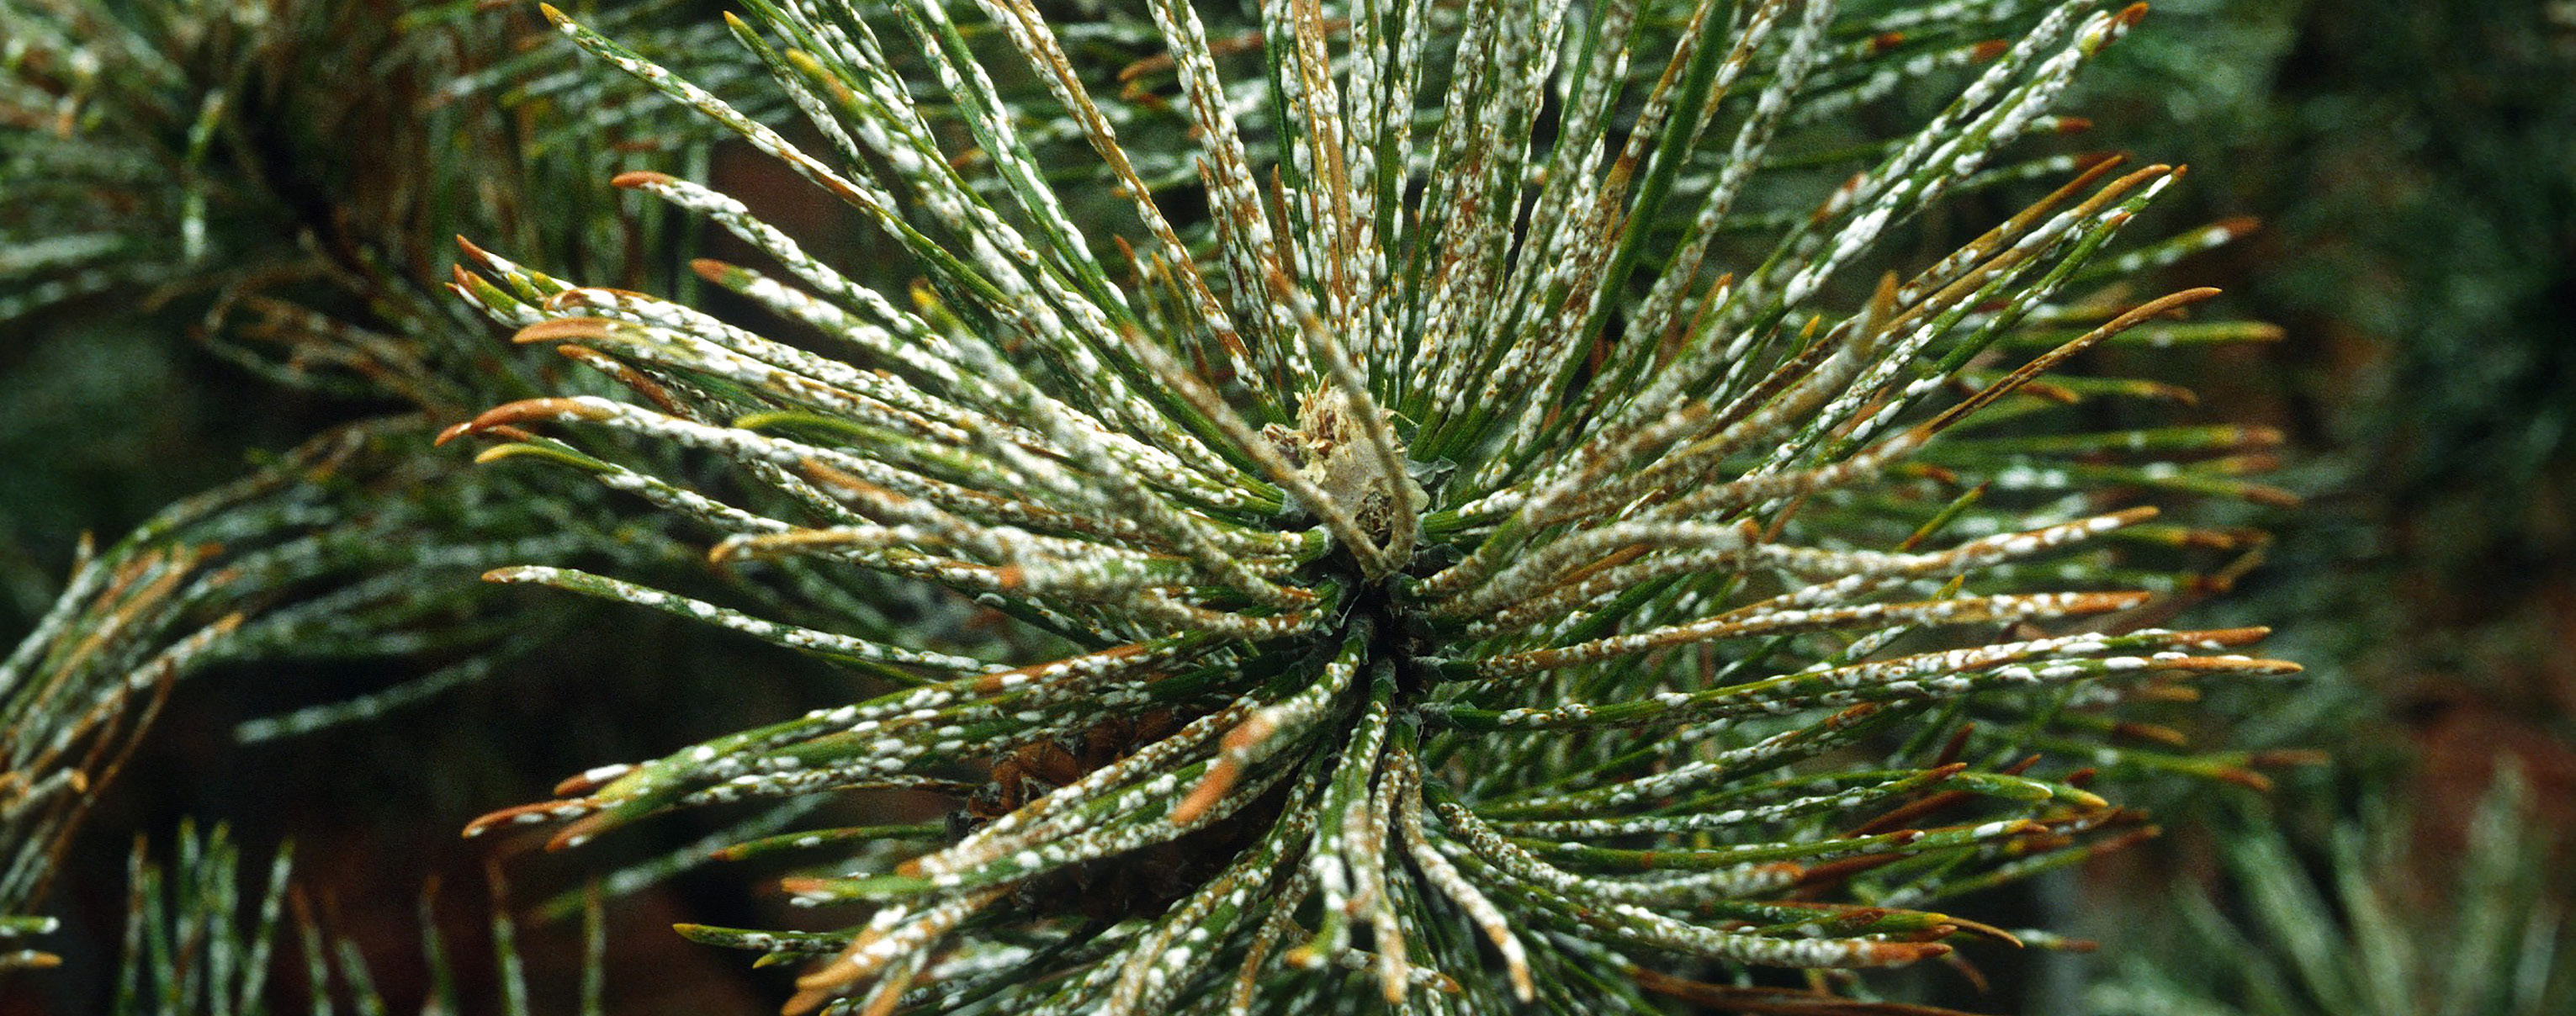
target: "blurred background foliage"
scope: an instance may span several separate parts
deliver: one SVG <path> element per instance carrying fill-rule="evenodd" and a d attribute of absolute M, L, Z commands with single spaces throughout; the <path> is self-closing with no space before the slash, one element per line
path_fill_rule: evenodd
<path fill-rule="evenodd" d="M 2466 4 L 2168 0 L 2153 9 L 2159 27 L 2119 54 L 2082 105 L 2106 145 L 2189 163 L 2195 176 L 2163 214 L 2259 217 L 2263 230 L 2217 256 L 2237 310 L 2284 326 L 2283 342 L 2202 365 L 2194 383 L 2220 415 L 2283 427 L 2294 451 L 2282 476 L 2308 503 L 2277 523 L 2268 562 L 2210 610 L 2279 627 L 2276 646 L 2319 676 L 2297 701 L 2228 703 L 2243 739 L 2323 747 L 2336 757 L 2262 797 L 2179 802 L 2161 813 L 2171 836 L 2093 875 L 2114 890 L 2128 877 L 2183 866 L 2203 883 L 2190 894 L 2087 892 L 2083 928 L 2123 957 L 2095 960 L 2093 992 L 2059 990 L 2054 1011 L 2142 1013 L 2561 1012 L 2571 1003 L 2567 852 L 2576 818 L 2576 345 L 2576 4 L 2527 0 Z"/>
<path fill-rule="evenodd" d="M 2256 748 L 2323 748 L 2333 762 L 2286 772 L 2268 793 L 2178 797 L 2157 808 L 2167 837 L 2052 885 L 2039 901 L 2104 952 L 1952 1003 L 1995 1012 L 2252 1012 L 2563 1013 L 2568 993 L 2566 845 L 2576 821 L 2576 141 L 2576 1 L 2429 4 L 2408 0 L 2164 0 L 2067 107 L 2096 121 L 2087 144 L 2190 165 L 2194 174 L 2155 211 L 2165 232 L 2250 215 L 2260 232 L 2172 270 L 2171 283 L 2226 286 L 2232 314 L 2280 323 L 2279 343 L 2176 356 L 2160 368 L 2201 393 L 2206 417 L 2277 425 L 2292 446 L 2279 480 L 2308 504 L 2261 520 L 2276 533 L 2267 561 L 2195 620 L 2276 626 L 2270 653 L 2309 664 L 2303 685 L 2217 691 L 2195 737 Z M 0 241 L 79 233 L 106 274 L 39 273 L 55 290 L 0 289 L 0 643 L 29 632 L 60 590 L 82 532 L 110 540 L 179 498 L 253 472 L 319 431 L 390 415 L 417 439 L 553 367 L 501 343 L 440 292 L 456 232 L 508 241 L 507 253 L 582 276 L 685 289 L 686 235 L 635 215 L 532 214 L 528 202 L 614 201 L 601 182 L 617 168 L 691 166 L 723 176 L 729 155 L 542 40 L 530 10 L 291 0 L 266 7 L 332 44 L 262 48 L 257 32 L 203 29 L 174 66 L 193 79 L 139 90 L 118 122 L 127 193 L 165 198 L 84 206 L 0 194 Z M 108 1012 L 137 835 L 168 856 L 184 815 L 227 823 L 246 858 L 297 842 L 296 913 L 347 937 L 400 1011 L 438 980 L 419 943 L 427 919 L 452 957 L 490 955 L 482 855 L 452 839 L 465 818 L 530 792 L 525 777 L 636 756 L 851 694 L 845 677 L 732 638 L 621 612 L 609 638 L 587 605 L 478 587 L 453 622 L 503 617 L 591 635 L 519 647 L 505 677 L 439 692 L 434 703 L 279 744 L 236 745 L 236 723 L 434 675 L 438 657 L 389 666 L 337 655 L 224 664 L 180 687 L 52 888 L 66 970 L 0 975 L 0 1013 Z M 755 926 L 753 877 L 691 872 L 607 908 L 614 1012 L 752 1012 L 773 986 L 657 930 L 677 919 Z M 593 24 L 681 59 L 727 60 L 706 4 L 645 3 Z M 573 1012 L 582 974 L 580 920 L 517 928 L 542 1011 Z M 618 512 L 589 489 L 519 490 L 537 471 L 469 470 L 463 453 L 433 459 L 460 504 L 542 494 Z M 296 310 L 409 340 L 376 359 L 318 361 Z M 596 552 L 660 565 L 678 586 L 720 580 L 642 530 L 586 532 Z M 173 19 L 195 5 L 4 1 L 12 18 Z M 453 961 L 448 997 L 466 1012 L 501 1009 L 511 979 L 479 957 Z M 523 906 L 578 888 L 567 869 L 516 860 L 509 899 Z M 386 193 L 371 184 L 406 159 L 457 167 L 442 193 Z M 2424 928 L 2472 926 L 2501 899 L 2512 940 L 2494 948 Z M 255 911 L 268 868 L 254 860 L 240 875 L 240 907 Z M 657 826 L 669 849 L 707 832 L 687 816 Z M 454 104 L 456 77 L 493 86 L 497 102 Z M 564 109 L 590 110 L 609 135 L 563 129 Z M 2452 965 L 2514 989 L 2462 993 Z M 385 89 L 319 94 L 358 70 Z"/>

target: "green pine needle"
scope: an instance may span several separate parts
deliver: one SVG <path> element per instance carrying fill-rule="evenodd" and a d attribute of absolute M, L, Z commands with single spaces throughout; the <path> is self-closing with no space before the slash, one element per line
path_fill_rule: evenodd
<path fill-rule="evenodd" d="M 1324 991 L 1340 1009 L 1590 1012 L 1657 993 L 1707 998 L 1744 968 L 1904 966 L 2004 932 L 1920 907 L 2129 842 L 2140 820 L 2083 786 L 2100 775 L 2176 768 L 2251 779 L 2225 759 L 2139 751 L 2105 739 L 2123 703 L 2297 668 L 2239 652 L 2260 630 L 2163 630 L 2152 621 L 2231 572 L 2203 558 L 2237 537 L 2158 523 L 2154 494 L 2267 497 L 2224 458 L 2263 440 L 2243 428 L 2085 431 L 2066 402 L 2174 399 L 2170 385 L 2042 380 L 2094 347 L 2162 327 L 2208 289 L 2136 303 L 2108 285 L 2224 236 L 2102 254 L 2177 172 L 2097 163 L 1984 234 L 1937 256 L 1891 254 L 1923 210 L 1954 194 L 2078 168 L 2025 150 L 2072 124 L 2049 110 L 2078 70 L 2143 12 L 2088 4 L 1836 4 L 1268 3 L 1242 25 L 1173 0 L 1093 24 L 1056 24 L 1023 0 L 852 6 L 785 0 L 728 23 L 830 148 L 812 151 L 753 111 L 546 7 L 578 46 L 733 132 L 884 234 L 910 261 L 896 272 L 834 266 L 727 194 L 656 171 L 614 181 L 730 231 L 775 268 L 698 262 L 699 274 L 776 315 L 752 326 L 647 294 L 566 284 L 475 246 L 455 293 L 528 341 L 560 344 L 634 393 L 514 400 L 446 432 L 510 438 L 492 454 L 558 462 L 705 526 L 717 562 L 801 562 L 927 585 L 1021 623 L 1018 645 L 950 653 L 938 625 L 867 640 L 550 565 L 493 572 L 676 613 L 903 674 L 905 689 L 568 780 L 559 797 L 478 819 L 468 833 L 541 822 L 567 847 L 673 806 L 884 788 L 934 789 L 958 802 L 950 833 L 817 831 L 816 845 L 888 841 L 787 883 L 798 903 L 865 918 L 824 936 L 697 928 L 691 936 L 791 958 L 820 953 L 790 1011 L 1301 1011 Z M 1914 132 L 1853 147 L 1837 118 L 1903 89 L 1949 96 Z M 1087 47 L 1146 44 L 1112 99 Z M 730 465 L 722 483 L 636 455 L 658 445 Z"/>

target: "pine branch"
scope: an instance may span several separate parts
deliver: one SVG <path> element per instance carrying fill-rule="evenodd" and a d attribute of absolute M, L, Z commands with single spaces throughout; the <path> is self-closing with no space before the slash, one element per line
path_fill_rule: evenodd
<path fill-rule="evenodd" d="M 2422 821 L 2383 812 L 2337 822 L 2322 857 L 2303 857 L 2283 831 L 2287 818 L 2243 812 L 2228 821 L 2219 847 L 2228 878 L 2219 886 L 2187 886 L 2155 906 L 2168 916 L 2169 937 L 2128 958 L 2087 996 L 2096 1011 L 2119 1015 L 2182 1012 L 2263 1014 L 2443 1012 L 2465 1014 L 2536 1014 L 2560 1011 L 2576 998 L 2576 955 L 2571 955 L 2553 861 L 2561 848 L 2533 826 L 2535 800 L 2517 770 L 2503 767 L 2467 819 L 2464 850 L 2433 855 Z"/>
<path fill-rule="evenodd" d="M 2179 174 L 2026 154 L 2073 122 L 2050 111 L 2076 72 L 2143 12 L 2090 5 L 1765 3 L 1671 11 L 1628 4 L 1263 5 L 1256 24 L 1210 24 L 1188 4 L 1151 6 L 1164 55 L 1132 64 L 1111 101 L 1072 40 L 1135 40 L 1132 22 L 1054 25 L 1028 4 L 904 2 L 879 13 L 786 0 L 730 24 L 831 149 L 812 151 L 750 108 L 548 7 L 566 37 L 743 140 L 871 225 L 911 260 L 895 272 L 833 266 L 729 196 L 665 173 L 625 173 L 616 185 L 711 220 L 776 267 L 697 262 L 699 274 L 824 339 L 841 361 L 662 297 L 564 282 L 476 246 L 454 292 L 529 343 L 562 344 L 633 395 L 561 394 L 498 405 L 443 435 L 504 438 L 483 457 L 555 461 L 715 530 L 715 561 L 794 561 L 931 585 L 1077 648 L 1063 657 L 950 654 L 928 628 L 865 641 L 558 566 L 492 572 L 673 612 L 895 669 L 900 690 L 567 780 L 555 799 L 492 813 L 467 831 L 547 823 L 565 848 L 673 806 L 885 788 L 936 789 L 960 801 L 955 831 L 817 830 L 815 848 L 889 842 L 787 884 L 802 904 L 874 907 L 866 921 L 823 934 L 696 928 L 690 936 L 792 959 L 819 953 L 789 1011 L 1296 1010 L 1352 970 L 1394 1009 L 1594 1011 L 1673 984 L 1652 971 L 1905 966 L 2005 932 L 1921 906 L 2097 854 L 2152 832 L 2086 784 L 2143 770 L 2254 780 L 2238 758 L 2131 747 L 2121 706 L 2298 668 L 2240 653 L 2260 629 L 2166 630 L 2152 621 L 2226 582 L 2243 535 L 2150 521 L 2179 495 L 2286 499 L 2239 476 L 2272 436 L 2248 427 L 2086 431 L 2067 403 L 2174 400 L 2174 388 L 2140 380 L 2042 380 L 2211 296 L 2199 289 L 2133 304 L 2116 282 L 2233 233 L 2221 228 L 2112 257 L 2104 249 Z M 1926 208 L 1970 190 L 2072 171 L 2072 181 L 1938 258 L 1886 252 Z M 1902 86 L 1954 90 L 1916 131 L 1853 146 L 1836 119 Z M 731 465 L 721 484 L 658 468 L 636 451 L 661 446 Z M 1128 216 L 1082 220 L 1068 179 L 1108 179 Z M 1065 138 L 1081 139 L 1098 168 L 1063 169 Z"/>

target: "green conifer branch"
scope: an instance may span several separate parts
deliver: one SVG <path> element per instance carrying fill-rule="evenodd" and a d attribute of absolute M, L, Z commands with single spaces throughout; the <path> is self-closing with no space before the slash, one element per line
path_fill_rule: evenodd
<path fill-rule="evenodd" d="M 902 690 L 567 781 L 556 799 L 493 813 L 467 831 L 546 823 L 567 847 L 673 806 L 875 788 L 945 788 L 963 807 L 946 840 L 788 882 L 807 905 L 874 904 L 872 917 L 826 936 L 702 933 L 788 959 L 822 951 L 791 1011 L 1283 1008 L 1352 969 L 1395 1009 L 1504 1011 L 1516 1000 L 1576 1011 L 1752 966 L 1903 966 L 1993 929 L 1916 907 L 2128 843 L 2140 820 L 2082 786 L 2108 769 L 2237 770 L 2104 739 L 2121 702 L 2297 668 L 2237 653 L 2259 630 L 2166 631 L 2147 622 L 2213 580 L 2189 551 L 2231 539 L 2149 522 L 2141 490 L 2263 497 L 2260 487 L 2177 479 L 2261 438 L 2244 429 L 2083 432 L 2045 421 L 2068 401 L 2174 398 L 2153 383 L 2050 386 L 2041 375 L 2208 296 L 2197 290 L 2135 304 L 2102 287 L 2100 251 L 2176 174 L 2101 164 L 1947 256 L 1909 265 L 1878 250 L 1928 205 L 1971 186 L 2015 144 L 2071 126 L 2047 110 L 2081 66 L 2138 19 L 2084 3 L 1916 8 L 1777 3 L 1672 11 L 1542 4 L 1348 9 L 1282 0 L 1240 34 L 1181 4 L 1151 8 L 1164 47 L 1109 105 L 1042 14 L 999 0 L 971 10 L 915 1 L 879 12 L 787 1 L 731 23 L 833 148 L 814 152 L 733 100 L 547 7 L 580 47 L 738 135 L 888 235 L 921 274 L 900 297 L 809 255 L 730 196 L 656 172 L 617 180 L 748 239 L 783 269 L 699 268 L 858 357 L 846 365 L 660 297 L 553 282 L 479 248 L 457 291 L 530 342 L 566 343 L 633 393 L 516 400 L 446 432 L 499 435 L 715 528 L 715 559 L 796 559 L 936 585 L 1088 651 L 929 663 L 936 632 L 860 654 L 910 672 Z M 1914 133 L 1834 157 L 1851 175 L 1818 189 L 1813 159 L 1772 150 L 1816 142 L 1827 108 L 1942 73 L 1925 52 L 1961 55 L 1957 96 Z M 1023 138 L 1081 136 L 1142 227 L 1106 251 L 1070 218 L 1066 173 Z M 493 579 L 553 582 L 810 646 L 856 642 L 601 576 L 521 567 Z M 659 444 L 708 453 L 740 470 L 721 495 L 633 456 Z M 2120 278 L 2210 241 L 2210 235 L 2122 255 Z M 1033 74 L 1057 108 L 1000 89 L 1003 71 Z M 1189 133 L 1121 132 L 1167 109 Z M 2019 436 L 1973 433 L 1984 416 L 2021 418 Z M 1195 163 L 1198 188 L 1138 168 Z M 1607 961 L 1627 983 L 1566 974 Z M 1802 215 L 1733 220 L 1805 200 Z M 1194 189 L 1204 216 L 1165 208 Z"/>

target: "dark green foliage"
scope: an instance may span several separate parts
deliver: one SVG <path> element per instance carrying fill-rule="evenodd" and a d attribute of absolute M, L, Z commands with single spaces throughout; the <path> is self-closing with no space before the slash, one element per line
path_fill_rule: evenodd
<path fill-rule="evenodd" d="M 694 843 L 658 859 L 637 829 L 574 855 L 616 893 L 722 856 L 801 866 L 800 899 L 842 904 L 794 934 L 683 924 L 686 937 L 815 966 L 799 1004 L 1251 1009 L 1632 1010 L 1905 1011 L 1787 991 L 1770 965 L 1859 1000 L 1909 989 L 1820 969 L 1907 961 L 2001 938 L 1943 901 L 2073 866 L 2149 833 L 2130 801 L 2197 815 L 2207 793 L 2372 708 L 2341 685 L 2293 694 L 2232 649 L 2253 631 L 2148 629 L 2248 574 L 2285 494 L 2259 477 L 2279 436 L 2340 443 L 2289 476 L 2304 493 L 2358 487 L 2275 556 L 2317 575 L 2413 511 L 2519 527 L 2449 524 L 2444 576 L 2552 552 L 2571 370 L 2560 343 L 2494 341 L 2564 324 L 2571 209 L 2567 30 L 2555 5 L 2480 5 L 2466 16 L 2305 3 L 2174 4 L 2102 56 L 2037 29 L 2045 3 L 1854 3 L 1713 4 L 1701 36 L 1685 3 L 1571 5 L 1563 36 L 1527 32 L 1518 6 L 1205 6 L 1205 66 L 1142 6 L 1047 10 L 1070 65 L 966 6 L 754 4 L 730 27 L 694 5 L 652 2 L 574 10 L 584 46 L 635 71 L 664 67 L 727 101 L 607 71 L 523 9 L 306 0 L 256 4 L 0 0 L 0 325 L 34 329 L 37 355 L 0 350 L 0 448 L 30 481 L 0 496 L 8 593 L 34 626 L 0 674 L 0 965 L 45 963 L 49 877 L 72 852 L 112 852 L 120 829 L 79 829 L 180 679 L 314 660 L 370 670 L 366 694 L 242 726 L 248 741 L 452 704 L 458 684 L 561 667 L 615 613 L 470 581 L 486 568 L 782 643 L 849 676 L 801 720 L 763 667 L 692 668 L 616 621 L 628 693 L 704 722 L 613 750 L 658 752 L 731 725 L 785 722 L 582 779 L 507 818 L 577 820 L 568 843 L 671 805 L 784 795 L 769 813 L 652 820 Z M 2460 918 L 2455 956 L 2404 938 L 2421 878 L 2361 833 L 2336 840 L 2333 902 L 2313 896 L 2277 821 L 2246 808 L 2221 843 L 2251 909 L 2181 903 L 2202 946 L 2123 970 L 2101 1005 L 2339 1012 L 2388 983 L 2477 1013 L 2554 1011 L 2551 898 L 2496 804 L 2482 820 L 2459 913 L 2533 900 L 2518 951 Z M 330 998 L 381 1012 L 357 950 L 247 875 L 220 832 L 137 862 L 124 1011 L 263 1012 Z M 2278 336 L 2225 315 L 2103 324 L 2148 295 L 2209 278 L 2207 220 L 2286 208 L 2253 243 L 2254 315 L 2385 354 L 2364 370 L 2287 356 L 2309 388 L 2282 413 L 2192 371 L 2214 342 Z M 2057 91 L 2056 71 L 1992 38 L 2099 64 L 2083 110 L 2150 157 L 2218 152 L 2181 188 L 2158 169 L 2096 177 L 2030 205 L 2084 168 L 2057 113 L 1952 122 L 1926 136 L 1961 147 L 1914 162 L 1901 142 L 1982 73 L 2020 100 Z M 2422 652 L 2406 572 L 2262 584 L 2216 617 L 2331 615 L 2291 651 L 2400 670 Z M 262 419 L 110 509 L 49 503 L 172 454 L 158 439 L 247 405 Z M 302 446 L 82 557 L 57 597 L 63 531 L 235 475 L 237 448 Z M 1400 54 L 1407 30 L 1432 38 L 1411 93 L 1352 87 L 1354 39 Z M 457 772 L 562 733 L 541 717 L 449 737 Z M 101 326 L 112 336 L 187 335 L 140 369 L 63 352 Z M 1528 96 L 1461 68 L 1559 51 Z M 479 468 L 428 437 L 499 404 L 461 432 L 500 439 Z M 1070 81 L 1118 136 L 1114 147 L 1053 93 Z M 579 361 L 506 348 L 486 315 Z M 1780 15 L 1768 43 L 1728 51 L 1759 9 Z M 499 1007 L 529 1009 L 506 941 Z M 2194 211 L 2118 233 L 2153 197 Z M 1701 496 L 1737 499 L 1704 519 L 1655 512 Z M 1353 91 L 1322 113 L 1296 97 L 1329 79 Z M 1702 195 L 1742 184 L 1740 200 L 1694 226 Z M 192 396 L 210 352 L 235 381 Z M 2494 659 L 2491 627 L 2449 660 Z M 1226 118 L 1189 97 L 1227 87 Z"/>
<path fill-rule="evenodd" d="M 2213 834 L 2226 874 L 2215 886 L 2176 893 L 2156 909 L 2164 917 L 2154 934 L 2138 936 L 2139 950 L 2115 960 L 2117 972 L 2087 994 L 2088 1011 L 2110 1016 L 2303 1016 L 2440 1013 L 2455 1016 L 2547 1016 L 2576 1005 L 2576 935 L 2569 935 L 2562 848 L 2531 823 L 2538 813 L 2524 780 L 2506 771 L 2478 802 L 2464 829 L 2443 829 L 2388 812 L 2331 820 L 2322 844 L 2303 845 L 2294 834 L 2308 817 L 2243 808 Z"/>

